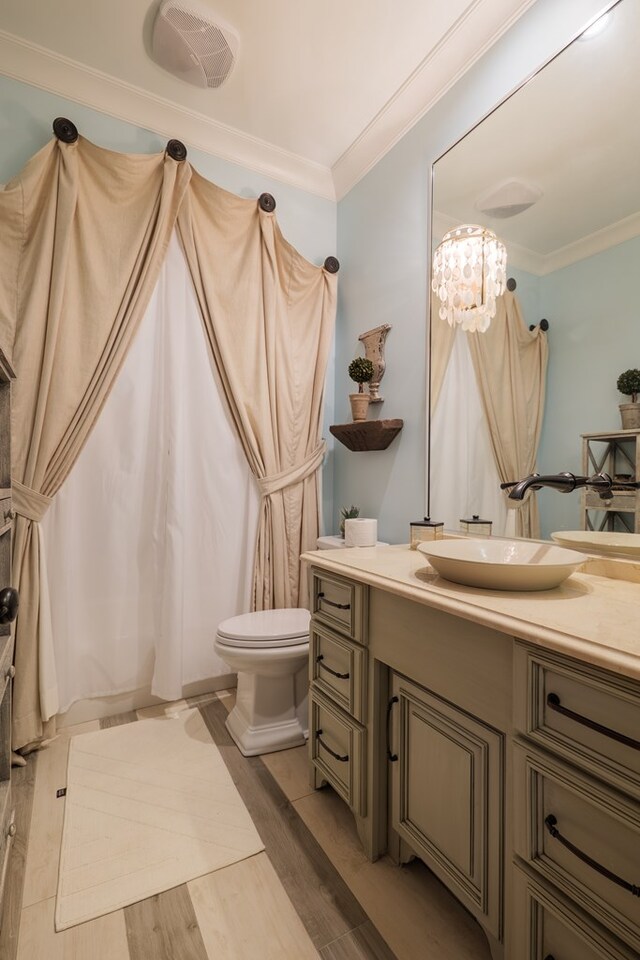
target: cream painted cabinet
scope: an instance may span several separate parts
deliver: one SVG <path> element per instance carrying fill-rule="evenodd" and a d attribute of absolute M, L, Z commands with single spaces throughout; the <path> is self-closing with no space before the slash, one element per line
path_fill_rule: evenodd
<path fill-rule="evenodd" d="M 356 816 L 359 826 L 367 811 L 366 768 L 366 730 L 363 722 L 366 718 L 367 653 L 367 588 L 349 579 L 314 569 L 311 573 L 311 609 L 309 669 L 310 682 L 309 755 L 311 766 L 311 783 L 316 788 L 328 783 L 343 798 Z"/>
<path fill-rule="evenodd" d="M 513 881 L 514 889 L 514 909 L 512 924 L 518 940 L 517 951 L 512 954 L 514 960 L 634 960 L 639 955 L 613 939 L 592 918 L 554 888 L 550 887 L 526 869 L 516 868 Z"/>
<path fill-rule="evenodd" d="M 588 957 L 640 957 L 640 683 L 549 651 L 518 643 L 515 650 L 515 723 L 518 733 L 514 746 L 514 809 L 517 879 L 516 909 L 523 922 L 513 926 L 520 938 L 517 957 L 568 959 Z M 574 948 L 553 948 L 553 940 L 563 943 L 563 937 L 573 938 Z"/>
<path fill-rule="evenodd" d="M 393 674 L 391 682 L 389 756 L 391 775 L 391 826 L 409 849 L 421 858 L 483 924 L 489 933 L 499 941 L 501 934 L 501 914 L 504 772 L 503 736 L 484 722 L 400 675 Z"/>

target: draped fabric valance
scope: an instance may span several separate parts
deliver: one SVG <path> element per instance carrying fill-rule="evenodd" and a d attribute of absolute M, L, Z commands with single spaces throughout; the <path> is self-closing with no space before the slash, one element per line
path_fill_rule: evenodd
<path fill-rule="evenodd" d="M 273 214 L 254 203 L 230 194 L 194 173 L 178 218 L 178 230 L 196 291 L 212 353 L 251 469 L 263 486 L 254 575 L 254 606 L 258 609 L 298 606 L 306 602 L 299 566 L 300 552 L 314 547 L 318 532 L 318 495 L 317 470 L 322 458 L 317 455 L 314 472 L 298 474 L 295 484 L 264 486 L 272 477 L 295 472 L 319 453 L 323 389 L 336 308 L 336 276 L 307 262 L 283 237 Z"/>
<path fill-rule="evenodd" d="M 234 196 L 201 178 L 188 164 L 164 154 L 149 156 L 115 154 L 80 138 L 70 145 L 52 139 L 0 193 L 0 343 L 16 369 L 12 416 L 12 471 L 15 484 L 14 579 L 22 597 L 16 629 L 16 679 L 14 689 L 14 748 L 23 747 L 47 734 L 43 725 L 58 709 L 53 694 L 43 698 L 42 665 L 52 662 L 44 595 L 40 589 L 44 560 L 34 528 L 68 474 L 99 415 L 145 311 L 176 222 L 194 283 L 207 337 L 250 467 L 259 480 L 298 471 L 319 448 L 322 392 L 335 311 L 336 277 L 304 260 L 282 237 L 273 214 L 261 210 L 257 201 Z M 254 592 L 256 607 L 297 605 L 299 598 L 299 552 L 313 546 L 318 528 L 317 475 L 303 470 L 297 481 L 264 495 L 256 559 Z"/>

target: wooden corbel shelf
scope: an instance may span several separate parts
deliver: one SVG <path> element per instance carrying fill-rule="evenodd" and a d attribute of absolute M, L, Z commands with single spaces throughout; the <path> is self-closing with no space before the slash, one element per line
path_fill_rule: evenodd
<path fill-rule="evenodd" d="M 374 420 L 356 421 L 344 424 L 336 424 L 329 427 L 331 433 L 350 450 L 357 451 L 383 450 L 387 448 L 395 437 L 402 429 L 404 421 L 400 419 L 380 419 Z"/>

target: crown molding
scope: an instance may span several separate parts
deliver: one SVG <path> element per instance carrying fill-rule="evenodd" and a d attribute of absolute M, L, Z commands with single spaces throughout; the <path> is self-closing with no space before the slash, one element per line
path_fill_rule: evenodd
<path fill-rule="evenodd" d="M 320 197 L 335 201 L 335 191 L 330 169 L 294 154 L 160 97 L 4 31 L 0 31 L 0 74 L 19 80 L 166 137 L 178 137 L 193 148 L 242 166 Z"/>
<path fill-rule="evenodd" d="M 492 46 L 536 0 L 471 0 L 465 10 L 409 77 L 332 167 L 337 200 L 342 199 L 379 161 L 433 106 L 482 55 Z"/>
<path fill-rule="evenodd" d="M 631 215 L 562 247 L 545 254 L 540 253 L 502 237 L 507 247 L 508 267 L 516 267 L 536 276 L 545 276 L 632 239 L 640 235 L 640 211 Z M 432 230 L 435 245 L 448 232 L 460 226 L 460 221 L 438 211 L 434 211 Z M 492 227 L 500 236 L 500 227 L 493 222 Z"/>
<path fill-rule="evenodd" d="M 557 249 L 544 257 L 540 275 L 546 275 L 561 269 L 579 261 L 598 254 L 640 235 L 640 211 L 563 247 Z"/>

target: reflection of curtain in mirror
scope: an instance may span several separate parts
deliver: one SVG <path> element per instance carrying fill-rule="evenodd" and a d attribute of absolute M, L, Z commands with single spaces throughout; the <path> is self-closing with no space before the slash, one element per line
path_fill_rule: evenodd
<path fill-rule="evenodd" d="M 444 523 L 446 530 L 459 530 L 461 518 L 467 518 L 475 514 L 493 521 L 493 532 L 497 535 L 508 535 L 507 509 L 499 487 L 500 482 L 492 452 L 490 439 L 469 350 L 466 334 L 459 328 L 452 331 L 449 364 L 443 372 L 439 400 L 431 418 L 431 513 L 433 518 Z"/>
<path fill-rule="evenodd" d="M 449 528 L 457 529 L 459 517 L 477 514 L 494 521 L 493 532 L 500 535 L 538 536 L 537 509 L 533 495 L 519 506 L 499 490 L 500 481 L 523 478 L 534 470 L 543 412 L 547 351 L 546 337 L 538 328 L 530 333 L 526 328 L 514 294 L 507 293 L 499 300 L 496 316 L 485 334 L 465 334 L 460 331 L 441 331 L 437 313 L 433 314 L 432 355 L 439 354 L 433 361 L 432 377 L 431 470 L 431 512 Z M 448 363 L 442 363 L 448 349 L 450 358 Z"/>
<path fill-rule="evenodd" d="M 482 335 L 469 335 L 468 341 L 484 412 L 488 423 L 492 450 L 501 482 L 520 479 L 534 472 L 543 417 L 548 349 L 546 334 L 538 326 L 531 332 L 525 325 L 517 299 L 513 293 L 507 292 L 497 302 L 497 312 L 488 330 Z M 507 500 L 507 505 L 515 509 L 515 532 L 517 536 L 539 537 L 539 522 L 536 494 L 531 494 L 522 502 Z"/>

